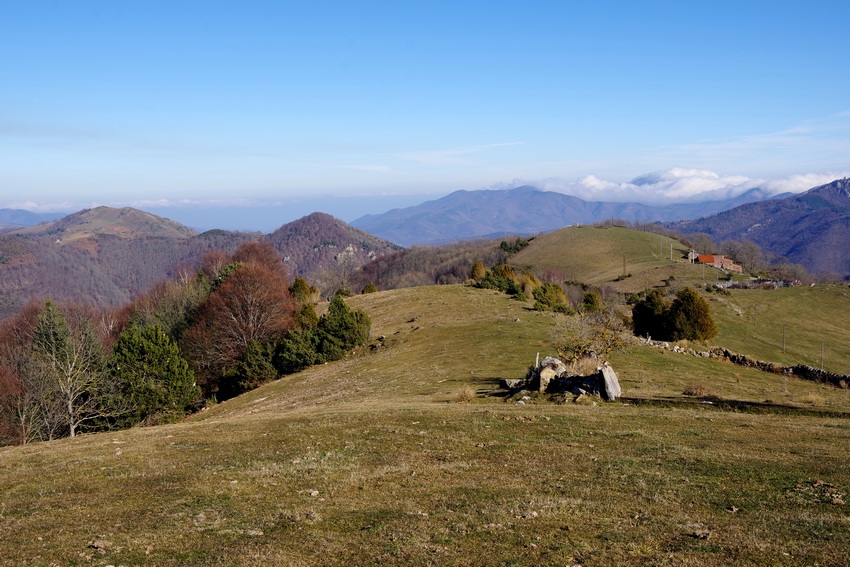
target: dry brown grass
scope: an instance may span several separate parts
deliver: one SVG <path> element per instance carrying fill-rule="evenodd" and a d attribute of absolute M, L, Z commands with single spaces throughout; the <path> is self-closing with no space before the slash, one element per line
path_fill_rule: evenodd
<path fill-rule="evenodd" d="M 695 397 L 717 397 L 714 391 L 707 387 L 702 385 L 692 385 L 685 388 L 682 393 L 684 396 Z"/>
<path fill-rule="evenodd" d="M 599 367 L 600 362 L 592 357 L 581 357 L 569 364 L 568 369 L 580 376 L 588 376 L 595 373 Z"/>
<path fill-rule="evenodd" d="M 636 403 L 636 399 L 681 400 L 685 386 L 704 379 L 723 399 L 761 401 L 780 390 L 782 378 L 714 361 L 636 347 L 612 360 L 628 399 L 625 403 L 555 404 L 538 395 L 521 407 L 488 395 L 471 404 L 451 403 L 459 391 L 496 389 L 497 378 L 520 377 L 539 351 L 545 353 L 551 319 L 497 293 L 453 287 L 371 294 L 351 300 L 372 315 L 375 335 L 385 334 L 387 347 L 365 349 L 342 361 L 313 368 L 218 405 L 185 422 L 0 450 L 0 537 L 5 544 L 1 564 L 226 565 L 615 565 L 846 564 L 850 553 L 850 529 L 843 497 L 850 489 L 850 419 L 840 414 L 794 413 L 780 404 L 765 414 L 718 410 L 711 406 L 656 406 Z M 787 400 L 820 394 L 834 410 L 850 411 L 846 390 L 791 379 Z"/>
<path fill-rule="evenodd" d="M 467 386 L 457 393 L 454 399 L 455 403 L 470 403 L 476 398 L 476 394 L 475 390 L 471 387 Z"/>
<path fill-rule="evenodd" d="M 825 404 L 826 400 L 823 396 L 818 394 L 810 393 L 798 397 L 796 401 L 803 404 L 812 405 L 816 405 L 820 406 Z"/>

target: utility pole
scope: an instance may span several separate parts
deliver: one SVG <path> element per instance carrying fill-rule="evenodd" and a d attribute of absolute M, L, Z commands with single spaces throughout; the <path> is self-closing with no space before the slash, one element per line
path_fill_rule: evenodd
<path fill-rule="evenodd" d="M 783 323 L 782 347 L 782 351 L 784 355 L 786 351 L 786 324 Z"/>
<path fill-rule="evenodd" d="M 672 263 L 673 259 L 673 244 L 671 241 L 670 248 L 670 260 Z"/>

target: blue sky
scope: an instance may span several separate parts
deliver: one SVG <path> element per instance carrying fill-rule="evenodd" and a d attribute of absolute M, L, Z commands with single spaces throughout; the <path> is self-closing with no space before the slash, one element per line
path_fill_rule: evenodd
<path fill-rule="evenodd" d="M 0 207 L 71 211 L 98 204 L 138 206 L 180 220 L 194 211 L 218 211 L 227 228 L 252 228 L 262 210 L 273 227 L 318 208 L 347 220 L 464 189 L 501 188 L 528 183 L 589 198 L 651 202 L 716 198 L 759 185 L 775 191 L 802 190 L 850 172 L 850 49 L 841 32 L 850 15 L 848 2 L 570 2 L 404 2 L 28 1 L 0 0 Z"/>

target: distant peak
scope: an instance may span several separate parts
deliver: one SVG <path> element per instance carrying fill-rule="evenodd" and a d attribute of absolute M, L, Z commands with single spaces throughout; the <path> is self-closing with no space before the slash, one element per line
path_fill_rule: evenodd
<path fill-rule="evenodd" d="M 817 187 L 805 192 L 811 194 L 816 194 L 824 196 L 832 196 L 842 198 L 850 198 L 850 178 L 841 178 L 843 179 L 838 179 L 828 184 Z"/>
<path fill-rule="evenodd" d="M 131 238 L 151 236 L 158 236 L 182 239 L 195 236 L 197 232 L 177 222 L 129 207 L 119 208 L 103 206 L 79 211 L 47 224 L 39 225 L 18 231 L 24 234 L 43 234 L 49 232 L 62 235 L 63 240 L 89 238 L 101 235 L 109 235 L 124 238 Z"/>

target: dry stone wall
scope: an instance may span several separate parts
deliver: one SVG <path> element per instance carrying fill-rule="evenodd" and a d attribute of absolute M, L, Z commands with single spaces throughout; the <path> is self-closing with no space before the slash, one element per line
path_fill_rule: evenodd
<path fill-rule="evenodd" d="M 641 338 L 640 342 L 653 347 L 693 356 L 725 360 L 737 365 L 773 373 L 791 375 L 808 380 L 831 384 L 837 387 L 846 388 L 850 385 L 850 375 L 831 372 L 805 365 L 785 366 L 771 362 L 759 360 L 718 347 L 703 351 L 671 345 L 667 342 Z"/>

